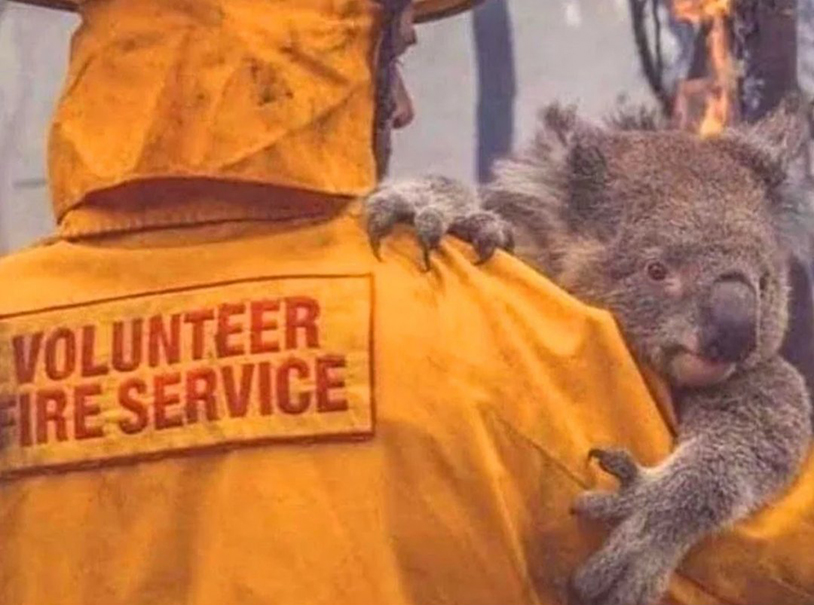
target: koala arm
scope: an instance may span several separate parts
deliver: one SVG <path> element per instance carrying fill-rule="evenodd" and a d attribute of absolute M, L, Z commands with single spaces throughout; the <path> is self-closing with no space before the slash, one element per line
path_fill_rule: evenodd
<path fill-rule="evenodd" d="M 483 209 L 478 192 L 461 182 L 442 176 L 427 176 L 414 179 L 386 183 L 373 192 L 366 201 L 367 229 L 372 247 L 378 256 L 381 241 L 398 222 L 412 226 L 415 230 L 423 251 L 425 269 L 429 269 L 429 256 L 431 251 L 437 248 L 442 237 L 448 233 L 473 245 L 481 262 L 488 260 L 497 249 L 512 250 L 513 240 L 509 227 L 496 213 Z"/>
<path fill-rule="evenodd" d="M 592 455 L 599 459 L 601 467 L 620 476 L 621 486 L 617 493 L 591 492 L 582 495 L 575 505 L 575 512 L 588 518 L 617 524 L 603 546 L 578 569 L 572 584 L 582 604 L 611 605 L 653 605 L 666 589 L 671 574 L 689 548 L 702 537 L 729 522 L 747 510 L 746 504 L 750 499 L 747 485 L 742 485 L 729 473 L 717 474 L 711 470 L 722 465 L 705 466 L 716 446 L 701 437 L 684 443 L 661 465 L 651 468 L 639 467 L 624 450 L 593 450 Z"/>
<path fill-rule="evenodd" d="M 678 447 L 663 463 L 653 468 L 639 467 L 625 450 L 592 450 L 602 468 L 620 478 L 619 492 L 586 492 L 576 503 L 575 512 L 590 518 L 617 523 L 605 545 L 580 568 L 574 578 L 574 588 L 583 603 L 646 605 L 656 602 L 667 586 L 669 577 L 686 552 L 704 536 L 738 520 L 766 503 L 791 481 L 804 458 L 810 439 L 810 403 L 800 374 L 778 357 L 728 380 L 720 386 L 688 393 L 681 399 L 682 423 Z"/>

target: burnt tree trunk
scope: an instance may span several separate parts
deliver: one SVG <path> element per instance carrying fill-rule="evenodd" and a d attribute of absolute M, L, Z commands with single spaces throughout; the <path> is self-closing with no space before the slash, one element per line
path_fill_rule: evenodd
<path fill-rule="evenodd" d="M 773 109 L 787 93 L 798 90 L 797 75 L 797 43 L 796 0 L 751 0 L 737 3 L 736 21 L 737 43 L 746 68 L 742 84 L 741 105 L 741 115 L 748 121 L 757 120 Z"/>
<path fill-rule="evenodd" d="M 797 66 L 796 0 L 753 0 L 739 3 L 735 20 L 739 50 L 746 67 L 741 89 L 741 116 L 748 121 L 757 120 L 776 107 L 785 94 L 798 91 Z M 814 300 L 812 259 L 794 258 L 790 270 L 791 295 L 790 300 L 790 326 L 781 351 L 783 356 L 798 369 L 805 378 L 810 393 L 814 393 Z"/>

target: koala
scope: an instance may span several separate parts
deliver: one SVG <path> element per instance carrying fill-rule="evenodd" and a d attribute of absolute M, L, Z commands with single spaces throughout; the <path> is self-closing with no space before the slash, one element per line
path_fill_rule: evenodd
<path fill-rule="evenodd" d="M 676 447 L 669 457 L 655 467 L 640 466 L 624 448 L 594 448 L 587 455 L 619 480 L 617 491 L 587 491 L 576 500 L 572 512 L 612 525 L 605 544 L 575 571 L 571 585 L 579 602 L 598 605 L 649 605 L 659 602 L 675 569 L 689 549 L 703 537 L 753 512 L 790 485 L 808 451 L 812 432 L 811 405 L 802 376 L 778 354 L 787 325 L 787 269 L 790 255 L 806 242 L 810 217 L 805 189 L 798 184 L 792 167 L 805 139 L 805 122 L 788 102 L 759 124 L 729 128 L 711 139 L 664 128 L 646 113 L 617 115 L 610 123 L 594 125 L 579 118 L 574 108 L 553 104 L 541 110 L 539 127 L 528 147 L 496 164 L 493 180 L 478 190 L 440 175 L 384 184 L 367 200 L 368 232 L 374 250 L 397 222 L 412 224 L 424 250 L 424 265 L 429 270 L 430 254 L 447 232 L 470 242 L 483 262 L 499 249 L 512 251 L 576 298 L 612 312 L 634 357 L 660 374 L 673 391 L 679 423 Z"/>

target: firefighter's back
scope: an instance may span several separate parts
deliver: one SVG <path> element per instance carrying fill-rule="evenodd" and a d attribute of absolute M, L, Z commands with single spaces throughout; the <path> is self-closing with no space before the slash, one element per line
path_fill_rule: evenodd
<path fill-rule="evenodd" d="M 473 265 L 462 247 L 447 245 L 429 274 L 420 272 L 416 245 L 405 234 L 384 247 L 382 263 L 369 250 L 355 205 L 330 219 L 298 222 L 230 223 L 144 232 L 99 240 L 59 241 L 11 256 L 0 262 L 0 279 L 9 286 L 2 300 L 2 472 L 5 477 L 0 504 L 0 534 L 5 562 L 0 580 L 0 602 L 22 605 L 49 603 L 189 603 L 530 602 L 529 568 L 540 568 L 552 543 L 574 551 L 545 575 L 567 577 L 566 563 L 586 553 L 566 509 L 581 486 L 568 468 L 583 468 L 584 450 L 619 421 L 642 427 L 651 449 L 638 450 L 654 458 L 669 446 L 668 434 L 609 318 L 574 301 L 513 259 L 500 256 L 487 271 Z"/>

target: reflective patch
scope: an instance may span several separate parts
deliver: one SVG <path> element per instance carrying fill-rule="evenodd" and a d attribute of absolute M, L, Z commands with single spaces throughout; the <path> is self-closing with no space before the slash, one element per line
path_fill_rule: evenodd
<path fill-rule="evenodd" d="M 265 278 L 62 307 L 6 317 L 0 322 L 0 461 L 0 475 L 192 451 L 207 448 L 281 441 L 366 438 L 374 432 L 374 407 L 372 389 L 372 277 L 368 275 Z"/>

